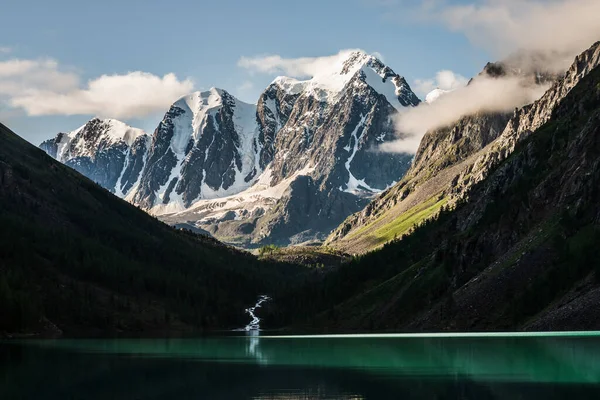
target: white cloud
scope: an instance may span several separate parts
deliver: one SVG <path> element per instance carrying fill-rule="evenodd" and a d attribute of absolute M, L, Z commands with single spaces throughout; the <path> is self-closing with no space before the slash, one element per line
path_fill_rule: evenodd
<path fill-rule="evenodd" d="M 252 72 L 256 72 L 274 74 L 282 74 L 293 77 L 302 78 L 307 78 L 315 76 L 321 71 L 330 69 L 332 64 L 336 64 L 345 59 L 354 51 L 361 51 L 356 49 L 341 50 L 337 55 L 317 57 L 283 58 L 279 55 L 271 55 L 251 57 L 241 57 L 238 62 L 238 66 L 246 69 Z"/>
<path fill-rule="evenodd" d="M 472 43 L 489 51 L 497 58 L 503 58 L 520 49 L 554 53 L 553 64 L 545 66 L 558 70 L 567 67 L 575 56 L 600 39 L 600 1 L 596 0 L 474 0 L 461 4 L 451 3 L 446 0 L 430 0 L 417 6 L 405 0 L 400 19 L 410 15 L 410 19 L 428 23 L 441 23 L 453 31 L 463 33 Z"/>
<path fill-rule="evenodd" d="M 508 112 L 538 99 L 548 87 L 544 86 L 533 85 L 524 78 L 518 77 L 492 78 L 481 76 L 475 79 L 470 85 L 459 88 L 441 97 L 431 104 L 424 103 L 399 115 L 396 119 L 396 128 L 399 133 L 399 139 L 381 146 L 382 151 L 415 153 L 423 136 L 427 131 L 447 126 L 458 120 L 461 116 L 474 114 L 478 112 Z"/>
<path fill-rule="evenodd" d="M 77 86 L 79 82 L 79 78 L 76 73 L 68 71 L 60 71 L 56 61 L 49 59 L 29 60 L 11 59 L 6 61 L 0 61 L 0 95 L 17 96 L 22 95 L 33 90 L 62 91 L 69 90 Z"/>
<path fill-rule="evenodd" d="M 12 48 L 7 46 L 0 46 L 0 54 L 8 54 L 12 52 Z"/>
<path fill-rule="evenodd" d="M 529 73 L 541 70 L 557 72 L 567 69 L 574 57 L 600 39 L 600 0 L 473 0 L 465 4 L 451 3 L 445 0 L 430 0 L 419 6 L 403 9 L 403 14 L 424 22 L 442 23 L 453 31 L 464 33 L 471 42 L 491 52 L 496 58 L 506 60 L 509 66 Z M 439 98 L 431 104 L 423 104 L 400 115 L 396 122 L 399 139 L 381 147 L 386 151 L 415 153 L 422 137 L 427 131 L 452 124 L 463 116 L 481 112 L 509 112 L 516 108 L 532 102 L 542 95 L 546 87 L 532 85 L 526 78 L 508 77 L 497 79 L 480 76 L 467 86 L 461 87 Z M 418 80 L 414 87 L 423 93 L 437 86 L 444 90 L 443 85 L 451 85 L 464 82 L 463 78 L 456 79 L 456 75 L 448 71 L 434 79 Z M 410 6 L 405 0 L 404 7 Z"/>
<path fill-rule="evenodd" d="M 194 86 L 193 82 L 188 79 L 181 81 L 173 74 L 167 74 L 162 77 L 148 73 L 137 71 L 124 74 L 104 75 L 90 80 L 83 86 L 78 73 L 61 68 L 55 60 L 50 59 L 28 60 L 13 59 L 0 62 L 0 97 L 11 106 L 25 110 L 27 114 L 32 116 L 51 115 L 95 115 L 107 117 L 122 118 L 142 117 L 165 109 L 176 99 L 192 91 Z"/>
<path fill-rule="evenodd" d="M 507 53 L 519 48 L 566 53 L 573 56 L 582 51 L 600 38 L 600 1 L 596 0 L 489 0 L 479 4 L 448 7 L 442 10 L 441 16 L 451 29 L 464 32 L 473 42 L 483 46 L 492 46 L 496 50 Z"/>
<path fill-rule="evenodd" d="M 447 91 L 451 91 L 466 85 L 468 83 L 468 79 L 461 75 L 449 70 L 438 71 L 434 79 L 415 79 L 414 86 L 416 93 L 425 96 L 433 90 L 437 88 Z"/>

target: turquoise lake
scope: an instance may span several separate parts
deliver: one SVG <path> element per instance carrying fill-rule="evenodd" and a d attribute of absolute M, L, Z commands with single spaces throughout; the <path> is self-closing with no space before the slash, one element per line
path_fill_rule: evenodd
<path fill-rule="evenodd" d="M 600 334 L 591 332 L 555 334 L 381 335 L 293 336 L 282 337 L 263 335 L 220 336 L 189 339 L 73 339 L 0 341 L 0 399 L 337 399 L 600 399 Z"/>

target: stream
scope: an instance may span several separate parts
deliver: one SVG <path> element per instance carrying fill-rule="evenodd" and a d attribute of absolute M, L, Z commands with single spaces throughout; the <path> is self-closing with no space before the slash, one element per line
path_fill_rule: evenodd
<path fill-rule="evenodd" d="M 270 300 L 270 297 L 266 295 L 261 295 L 258 300 L 256 304 L 252 307 L 245 309 L 246 313 L 253 319 L 251 321 L 246 327 L 242 329 L 247 332 L 254 331 L 260 331 L 260 318 L 255 315 L 256 310 L 262 306 L 262 304 Z"/>

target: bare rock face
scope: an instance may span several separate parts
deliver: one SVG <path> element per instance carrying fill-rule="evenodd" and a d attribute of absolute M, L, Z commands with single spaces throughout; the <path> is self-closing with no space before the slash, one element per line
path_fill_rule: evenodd
<path fill-rule="evenodd" d="M 510 118 L 511 114 L 497 113 L 479 113 L 461 118 L 458 122 L 450 126 L 428 132 L 422 139 L 411 169 L 411 177 L 426 170 L 433 174 L 456 163 L 466 159 L 492 142 L 501 134 Z"/>
<path fill-rule="evenodd" d="M 540 99 L 532 104 L 516 110 L 514 114 L 507 124 L 501 135 L 491 144 L 489 149 L 476 160 L 470 170 L 457 177 L 455 191 L 458 196 L 464 197 L 471 187 L 485 178 L 491 169 L 499 162 L 507 158 L 514 150 L 517 144 L 548 121 L 566 96 L 579 82 L 600 64 L 600 42 L 598 42 L 577 57 L 572 65 L 562 78 L 556 81 Z"/>
<path fill-rule="evenodd" d="M 284 90 L 276 83 L 271 83 L 261 95 L 257 104 L 257 118 L 259 122 L 258 130 L 260 130 L 257 145 L 261 144 L 263 149 L 260 159 L 260 167 L 264 170 L 270 164 L 274 157 L 275 153 L 275 138 L 280 129 L 287 124 L 291 113 L 298 98 L 299 94 Z"/>

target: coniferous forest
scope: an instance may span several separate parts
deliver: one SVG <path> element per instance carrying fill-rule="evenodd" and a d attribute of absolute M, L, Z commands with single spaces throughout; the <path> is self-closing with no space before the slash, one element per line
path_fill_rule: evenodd
<path fill-rule="evenodd" d="M 11 332 L 52 330 L 54 323 L 70 333 L 101 331 L 105 332 L 234 328 L 242 326 L 248 321 L 243 309 L 255 301 L 257 295 L 299 272 L 300 268 L 271 262 L 259 262 L 255 257 L 191 232 L 174 229 L 115 196 L 73 170 L 57 162 L 4 127 L 0 126 L 0 283 L 0 331 Z"/>

